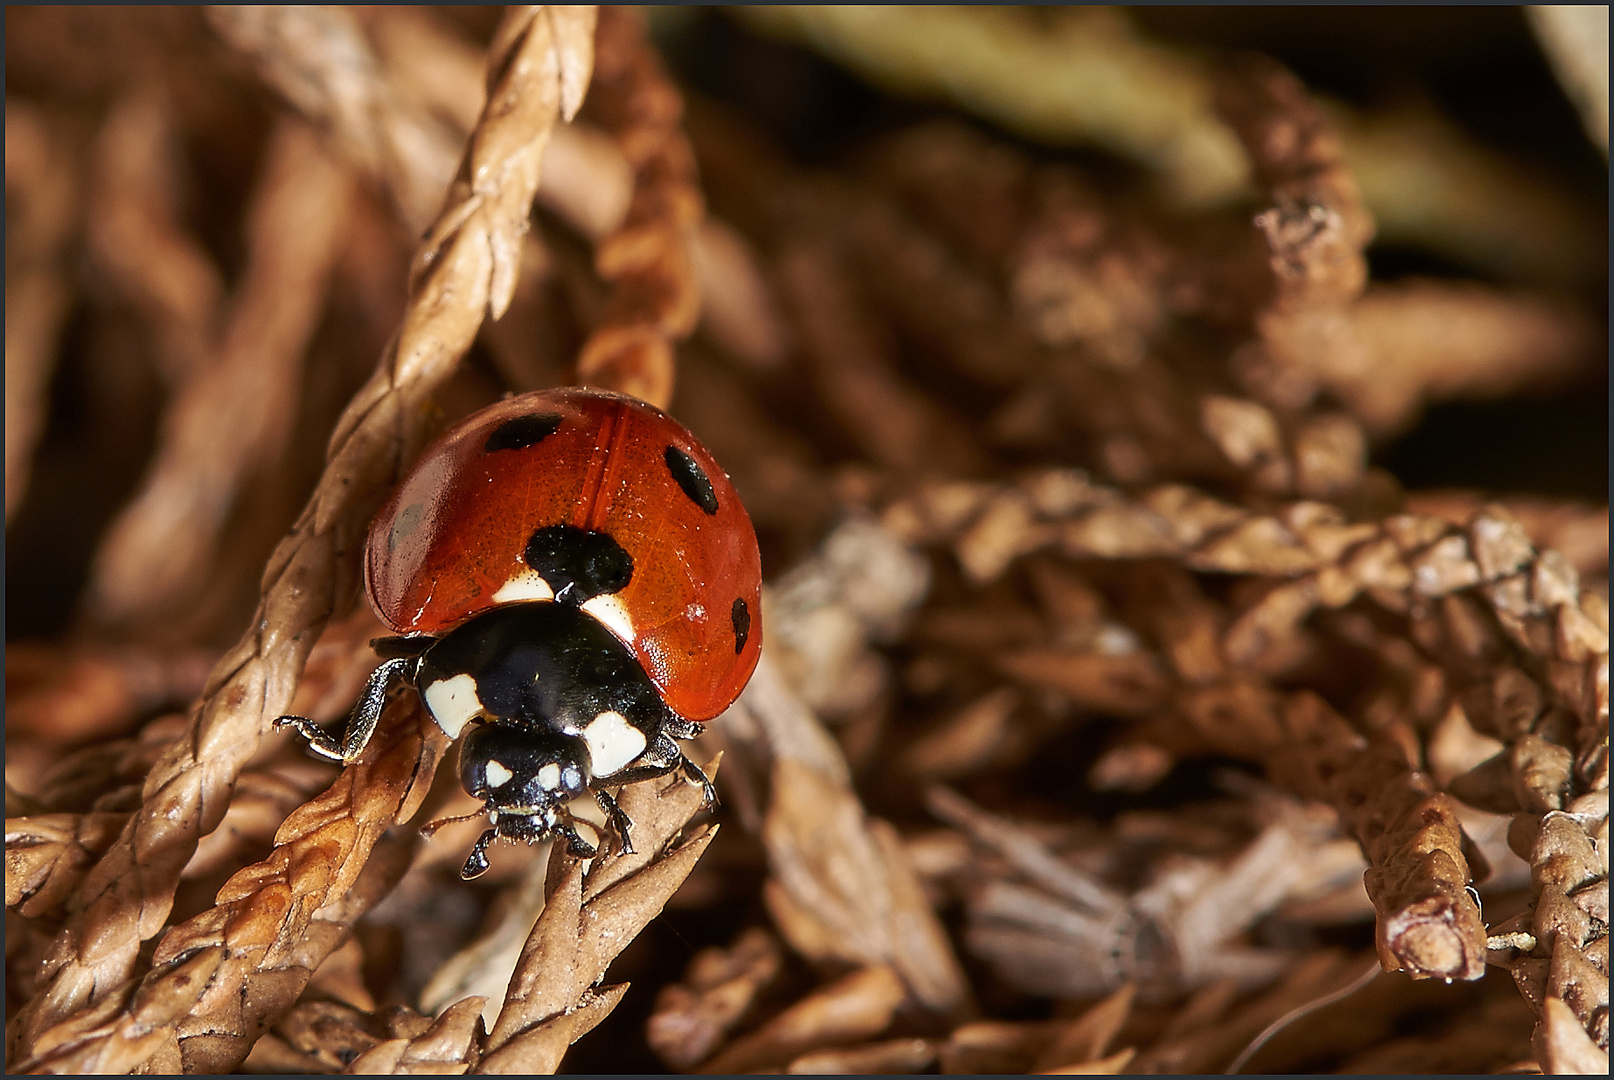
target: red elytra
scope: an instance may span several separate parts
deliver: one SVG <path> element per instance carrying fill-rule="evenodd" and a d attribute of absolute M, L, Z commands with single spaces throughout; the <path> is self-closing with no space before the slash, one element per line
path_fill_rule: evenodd
<path fill-rule="evenodd" d="M 366 551 L 366 583 L 371 604 L 382 621 L 398 635 L 440 635 L 504 601 L 494 595 L 534 576 L 523 553 L 535 530 L 561 524 L 608 534 L 632 557 L 634 571 L 627 585 L 614 594 L 631 623 L 631 631 L 601 619 L 628 645 L 671 709 L 688 720 L 709 720 L 731 704 L 749 679 L 760 652 L 760 558 L 754 528 L 728 476 L 688 430 L 663 412 L 631 397 L 582 387 L 516 395 L 471 416 L 429 446 L 373 522 Z M 703 475 L 690 481 L 689 462 Z"/>

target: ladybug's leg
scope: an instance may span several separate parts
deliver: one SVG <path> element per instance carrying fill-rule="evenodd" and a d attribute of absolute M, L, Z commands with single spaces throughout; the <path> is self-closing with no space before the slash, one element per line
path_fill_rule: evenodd
<path fill-rule="evenodd" d="M 703 770 L 685 755 L 680 754 L 680 764 L 683 772 L 689 780 L 700 785 L 703 792 L 703 809 L 709 810 L 715 807 L 718 801 L 714 786 Z"/>
<path fill-rule="evenodd" d="M 584 840 L 570 823 L 562 819 L 556 821 L 550 826 L 551 830 L 565 840 L 572 855 L 582 858 L 592 857 L 598 853 L 597 847 Z"/>
<path fill-rule="evenodd" d="M 311 750 L 321 756 L 348 764 L 356 760 L 373 735 L 393 679 L 399 676 L 409 676 L 418 664 L 418 658 L 393 658 L 382 663 L 370 677 L 350 719 L 345 735 L 340 743 L 307 718 L 294 716 L 281 716 L 276 721 L 276 727 L 292 726 L 307 739 Z"/>
<path fill-rule="evenodd" d="M 681 766 L 686 776 L 692 781 L 702 786 L 705 802 L 704 809 L 710 809 L 718 803 L 715 789 L 710 780 L 699 767 L 680 751 L 679 756 Z M 702 731 L 701 725 L 674 715 L 668 717 L 663 723 L 663 733 L 675 739 L 687 739 L 697 737 Z"/>
<path fill-rule="evenodd" d="M 594 789 L 594 795 L 597 802 L 613 824 L 621 840 L 621 850 L 623 854 L 634 854 L 635 850 L 630 839 L 630 831 L 632 822 L 610 794 L 602 789 Z"/>
<path fill-rule="evenodd" d="M 490 866 L 485 852 L 489 844 L 499 835 L 494 828 L 484 831 L 474 845 L 461 871 L 461 879 L 469 881 L 485 873 Z"/>
<path fill-rule="evenodd" d="M 668 732 L 673 729 L 674 721 L 669 720 L 631 767 L 621 770 L 610 777 L 613 783 L 628 784 L 661 776 L 680 768 L 690 780 L 703 786 L 704 808 L 711 808 L 717 801 L 714 787 L 701 769 L 683 754 Z M 686 726 L 698 734 L 699 727 L 687 721 L 677 720 L 677 724 Z"/>
<path fill-rule="evenodd" d="M 659 733 L 650 740 L 649 745 L 630 766 L 617 771 L 607 778 L 611 784 L 630 784 L 666 775 L 678 767 L 682 756 L 674 742 L 663 733 Z"/>
<path fill-rule="evenodd" d="M 687 739 L 697 737 L 702 731 L 702 725 L 682 718 L 669 713 L 662 723 L 662 730 L 669 736 L 675 739 Z"/>

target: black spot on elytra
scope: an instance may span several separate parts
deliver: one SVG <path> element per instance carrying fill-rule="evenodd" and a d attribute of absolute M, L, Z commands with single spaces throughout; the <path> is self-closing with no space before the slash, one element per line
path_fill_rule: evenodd
<path fill-rule="evenodd" d="M 708 515 L 715 516 L 718 510 L 718 503 L 712 483 L 696 461 L 690 455 L 669 444 L 664 456 L 669 472 L 688 497 Z"/>
<path fill-rule="evenodd" d="M 634 567 L 632 557 L 608 534 L 567 525 L 554 525 L 537 530 L 528 541 L 524 553 L 525 562 L 549 584 L 558 602 L 579 605 L 596 596 L 618 592 L 631 581 Z"/>
<path fill-rule="evenodd" d="M 731 609 L 731 617 L 736 641 L 735 648 L 736 656 L 742 651 L 748 638 L 751 622 L 748 606 L 743 598 L 737 598 L 734 602 Z"/>
<path fill-rule="evenodd" d="M 485 452 L 490 453 L 505 450 L 522 450 L 537 444 L 557 430 L 563 418 L 557 413 L 536 413 L 514 417 L 504 422 L 490 434 L 485 445 Z"/>

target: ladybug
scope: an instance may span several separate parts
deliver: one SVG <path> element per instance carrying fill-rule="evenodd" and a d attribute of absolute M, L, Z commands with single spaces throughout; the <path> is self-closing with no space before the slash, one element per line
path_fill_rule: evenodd
<path fill-rule="evenodd" d="M 296 727 L 320 755 L 351 763 L 371 738 L 391 686 L 400 681 L 414 688 L 434 721 L 460 745 L 460 778 L 467 792 L 482 801 L 493 825 L 478 839 L 461 872 L 467 880 L 487 870 L 487 845 L 501 837 L 532 842 L 558 835 L 580 856 L 596 853 L 571 824 L 564 807 L 574 797 L 591 792 L 631 853 L 631 822 L 604 788 L 683 770 L 714 801 L 711 782 L 673 740 L 691 737 L 740 695 L 760 652 L 760 556 L 753 526 L 728 476 L 688 430 L 661 410 L 623 394 L 567 387 L 510 397 L 469 417 L 429 446 L 370 526 L 365 559 L 366 591 L 373 610 L 394 635 L 370 643 L 384 660 L 369 680 L 340 743 L 304 717 L 281 717 L 277 723 Z"/>

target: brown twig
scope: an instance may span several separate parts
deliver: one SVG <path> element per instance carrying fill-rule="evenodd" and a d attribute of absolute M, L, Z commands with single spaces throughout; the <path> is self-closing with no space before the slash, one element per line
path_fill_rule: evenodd
<path fill-rule="evenodd" d="M 631 16 L 604 13 L 600 72 L 580 126 L 553 125 L 531 215 L 471 161 L 410 287 L 406 260 L 486 103 L 483 52 L 501 14 L 484 8 L 216 12 L 8 10 L 8 332 L 22 444 L 46 432 L 14 536 L 17 613 L 8 660 L 7 996 L 13 1069 L 453 1072 L 642 1066 L 645 1043 L 675 1069 L 1112 1072 L 1220 1069 L 1275 1019 L 1251 1070 L 1606 1071 L 1606 508 L 1527 493 L 1403 492 L 1368 451 L 1433 400 L 1570 385 L 1603 331 L 1593 308 L 1449 279 L 1365 283 L 1363 200 L 1399 244 L 1409 207 L 1470 227 L 1434 245 L 1543 282 L 1575 278 L 1577 245 L 1543 233 L 1515 250 L 1559 253 L 1561 266 L 1515 267 L 1497 242 L 1582 210 L 1493 215 L 1499 174 L 1406 110 L 1351 120 L 1260 63 L 1228 69 L 1225 103 L 1258 170 L 1257 203 L 1186 207 L 1122 160 L 1038 153 L 945 118 L 865 139 L 815 107 L 810 128 L 831 138 L 808 175 L 784 96 L 744 100 L 760 45 L 718 19 L 666 24 L 669 70 L 694 76 L 716 40 L 739 66 L 720 103 L 674 90 Z M 547 845 L 497 845 L 489 874 L 468 886 L 454 872 L 485 821 L 446 769 L 425 789 L 442 745 L 400 693 L 369 761 L 345 774 L 263 727 L 280 710 L 338 724 L 373 665 L 374 616 L 328 617 L 352 604 L 365 515 L 435 429 L 498 396 L 564 381 L 591 331 L 643 330 L 655 367 L 694 280 L 705 294 L 700 337 L 677 347 L 677 413 L 734 473 L 765 552 L 767 656 L 739 702 L 693 741 L 691 755 L 725 754 L 721 838 L 693 825 L 694 788 L 670 779 L 625 790 L 641 855 L 622 861 L 593 805 L 574 808 L 604 852 L 580 866 Z M 182 472 L 233 476 L 178 518 L 200 525 L 162 563 L 192 563 L 168 601 L 137 604 L 117 648 L 60 637 L 82 564 L 139 482 L 172 466 L 176 407 L 227 360 L 221 331 L 257 289 L 266 345 L 303 326 L 307 362 L 283 353 L 253 418 L 245 378 L 191 420 L 261 434 L 290 401 L 298 430 L 326 432 L 395 327 L 405 326 L 330 444 L 297 437 L 248 462 L 193 453 Z M 339 174 L 350 213 L 324 227 L 326 282 L 267 265 L 311 240 L 264 222 L 291 128 L 324 151 L 295 165 Z M 1139 49 L 1113 18 L 964 16 L 949 25 L 1012 29 L 968 55 L 1025 58 L 1030 26 L 1060 47 Z M 492 101 L 482 129 L 506 122 L 525 187 L 530 137 L 560 94 L 558 75 L 537 98 Z M 684 937 L 702 953 L 658 1000 L 646 1041 L 629 998 L 676 976 Z M 612 279 L 602 255 L 641 225 L 645 265 Z M 1195 65 L 1196 123 L 1240 155 Z M 1365 963 L 1435 976 L 1383 973 L 1341 1003 L 1321 1004 Z M 1316 948 L 1377 924 L 1375 956 Z M 425 846 L 397 818 L 456 818 Z M 1010 72 L 1015 92 L 1056 104 L 1059 91 Z M 263 576 L 265 560 L 317 481 L 317 495 Z M 684 106 L 703 175 L 680 165 Z M 252 633 L 206 678 L 260 597 Z M 1551 443 L 1528 439 L 1518 464 L 1550 463 Z M 108 605 L 92 595 L 81 618 L 110 630 Z M 1428 144 L 1386 156 L 1383 141 L 1417 132 Z M 724 220 L 678 224 L 707 198 Z M 1512 978 L 1465 981 L 1482 959 Z M 663 905 L 678 933 L 644 929 Z M 10 289 L 44 275 L 57 293 Z"/>
<path fill-rule="evenodd" d="M 220 270 L 196 238 L 182 225 L 176 204 L 178 135 L 170 89 L 157 81 L 137 86 L 111 110 L 98 137 L 87 245 L 93 259 L 107 272 L 115 288 L 135 305 L 151 326 L 161 370 L 171 384 L 197 378 L 212 359 L 225 289 Z"/>
<path fill-rule="evenodd" d="M 1377 914 L 1376 941 L 1384 971 L 1404 970 L 1414 978 L 1477 979 L 1483 975 L 1485 930 L 1477 905 L 1467 890 L 1474 877 L 1466 856 L 1464 838 L 1451 797 L 1435 790 L 1429 778 L 1411 765 L 1398 747 L 1368 744 L 1317 698 L 1298 694 L 1285 710 L 1286 746 L 1276 752 L 1273 769 L 1294 790 L 1322 797 L 1338 809 L 1347 829 L 1359 841 L 1369 864 L 1364 883 Z"/>
<path fill-rule="evenodd" d="M 127 812 L 107 811 L 82 814 L 69 813 L 37 814 L 6 820 L 6 906 L 32 918 L 53 912 L 73 890 L 89 865 L 114 842 L 128 817 Z"/>
<path fill-rule="evenodd" d="M 626 992 L 626 985 L 596 988 L 613 960 L 661 910 L 717 834 L 715 827 L 700 829 L 678 840 L 702 802 L 701 788 L 676 775 L 664 780 L 624 788 L 620 805 L 634 822 L 635 854 L 625 854 L 615 845 L 585 869 L 581 860 L 557 850 L 551 859 L 546 904 L 529 937 L 506 994 L 504 1006 L 487 1038 L 484 1054 L 474 1071 L 485 1073 L 553 1073 L 567 1047 L 602 1021 Z"/>
<path fill-rule="evenodd" d="M 149 1062 L 167 1071 L 222 1072 L 234 1068 L 277 1015 L 292 1006 L 313 969 L 344 940 L 357 918 L 385 894 L 407 866 L 413 840 L 393 840 L 372 864 L 369 856 L 389 827 L 412 816 L 424 796 L 447 741 L 415 703 L 408 703 L 382 722 L 404 730 L 374 742 L 364 758 L 344 771 L 332 788 L 299 807 L 281 825 L 270 857 L 235 874 L 221 890 L 215 907 L 165 933 L 152 956 L 152 970 L 143 978 L 109 990 L 98 1004 L 43 1032 L 33 1043 L 33 1056 L 20 1064 L 29 1072 L 132 1072 Z"/>
<path fill-rule="evenodd" d="M 208 9 L 208 23 L 232 46 L 252 59 L 265 79 L 340 146 L 341 156 L 367 175 L 384 183 L 402 220 L 414 233 L 428 225 L 441 205 L 441 194 L 453 178 L 456 138 L 444 124 L 405 106 L 384 79 L 354 14 L 342 8 L 220 7 Z"/>
<path fill-rule="evenodd" d="M 1582 577 L 1607 576 L 1609 563 L 1609 519 L 1607 506 L 1596 506 L 1585 502 L 1516 495 L 1493 497 L 1482 492 L 1459 490 L 1409 491 L 1404 506 L 1410 512 L 1440 517 L 1456 526 L 1464 525 L 1487 504 L 1499 505 L 1520 522 L 1536 550 L 1554 549 L 1563 554 Z"/>
<path fill-rule="evenodd" d="M 62 906 L 97 858 L 117 839 L 132 811 L 123 808 L 139 800 L 139 781 L 118 785 L 116 772 L 142 774 L 170 740 L 150 738 L 127 749 L 112 776 L 92 789 L 100 794 L 89 811 L 36 813 L 8 819 L 6 841 L 8 876 L 7 906 L 34 918 L 60 916 Z M 181 877 L 193 879 L 241 862 L 242 851 L 269 845 L 281 820 L 329 780 L 329 767 L 313 761 L 271 762 L 242 774 L 220 827 L 203 839 Z M 72 787 L 59 781 L 37 801 L 43 806 L 62 803 Z M 80 784 L 97 778 L 83 775 L 70 778 Z M 175 725 L 163 725 L 172 736 Z"/>
<path fill-rule="evenodd" d="M 102 623 L 115 624 L 166 617 L 206 579 L 221 528 L 250 472 L 278 459 L 293 427 L 305 351 L 321 314 L 352 196 L 346 175 L 320 151 L 313 132 L 296 120 L 285 120 L 274 135 L 249 217 L 249 262 L 216 341 L 205 329 L 213 308 L 166 318 L 172 337 L 202 337 L 183 344 L 203 354 L 173 357 L 173 366 L 184 374 L 165 421 L 159 448 L 141 491 L 110 527 L 95 561 L 90 586 L 91 610 Z"/>
<path fill-rule="evenodd" d="M 548 186 L 545 198 L 600 245 L 594 260 L 599 274 L 614 286 L 602 320 L 582 347 L 577 363 L 578 381 L 627 392 L 665 408 L 672 398 L 673 364 L 670 344 L 692 332 L 700 309 L 692 253 L 703 208 L 690 151 L 680 127 L 682 103 L 632 14 L 609 8 L 600 20 L 597 68 L 587 113 L 606 127 L 631 173 L 631 194 L 612 151 L 603 152 L 588 133 L 568 131 L 554 145 L 558 175 Z M 446 132 L 426 106 L 434 104 L 450 117 L 465 112 L 463 64 L 457 65 L 430 101 L 397 84 L 416 80 L 416 73 L 383 71 L 352 15 L 333 9 L 214 9 L 213 25 L 257 60 L 265 77 L 305 114 L 325 128 L 350 160 L 389 188 L 406 224 L 424 222 L 419 193 L 440 190 L 439 170 L 450 161 Z M 385 34 L 393 65 L 418 52 L 422 36 L 439 43 L 450 36 L 426 21 L 413 19 Z M 376 21 L 384 27 L 398 21 L 382 14 Z"/>
<path fill-rule="evenodd" d="M 647 1027 L 647 1040 L 660 1058 L 671 1067 L 686 1070 L 710 1056 L 731 1027 L 740 1022 L 762 991 L 779 975 L 782 959 L 777 941 L 767 931 L 753 927 L 742 932 L 728 949 L 714 948 L 701 951 L 689 964 L 683 982 L 663 988 Z"/>
<path fill-rule="evenodd" d="M 6 193 L 18 205 L 14 222 L 9 211 L 6 250 L 5 401 L 5 511 L 8 521 L 26 491 L 34 448 L 44 429 L 46 393 L 56 356 L 55 339 L 68 310 L 70 296 L 61 261 L 78 221 L 81 180 L 67 133 L 33 106 L 8 94 L 6 106 Z"/>
<path fill-rule="evenodd" d="M 640 16 L 626 8 L 606 7 L 600 13 L 596 80 L 587 111 L 611 134 L 634 173 L 633 194 L 620 227 L 601 241 L 595 256 L 596 270 L 613 287 L 601 324 L 593 328 L 577 359 L 577 382 L 627 393 L 666 409 L 671 404 L 674 380 L 673 344 L 693 332 L 701 309 L 692 251 L 705 205 L 694 172 L 694 155 L 682 130 L 682 97 L 667 76 L 646 36 Z"/>
<path fill-rule="evenodd" d="M 1404 514 L 1377 525 L 1350 523 L 1295 506 L 1282 518 L 1250 515 L 1179 488 L 1156 489 L 1134 504 L 1092 487 L 1082 477 L 1047 473 L 991 496 L 978 489 L 952 510 L 939 486 L 889 508 L 884 519 L 900 536 L 954 536 L 960 561 L 979 581 L 996 577 L 1011 558 L 1053 542 L 1072 556 L 1171 556 L 1196 569 L 1288 578 L 1234 620 L 1224 634 L 1221 653 L 1235 665 L 1261 668 L 1314 610 L 1342 606 L 1363 593 L 1392 611 L 1442 610 L 1429 644 L 1458 687 L 1468 684 L 1475 666 L 1492 664 L 1509 648 L 1521 650 L 1541 674 L 1518 684 L 1578 716 L 1580 729 L 1563 729 L 1560 772 L 1533 773 L 1550 792 L 1537 813 L 1565 803 L 1563 789 L 1606 773 L 1606 690 L 1606 632 L 1582 611 L 1583 597 L 1553 552 L 1537 558 L 1518 526 L 1498 510 L 1476 516 L 1465 537 L 1440 520 Z M 1449 812 L 1414 770 L 1347 745 L 1358 737 L 1342 722 L 1328 721 L 1320 746 L 1346 756 L 1329 767 L 1343 810 L 1362 809 L 1354 827 L 1370 858 L 1386 962 L 1419 974 L 1474 978 L 1482 971 L 1483 924 L 1465 891 L 1469 871 Z M 1191 694 L 1178 706 L 1193 728 L 1225 751 L 1267 754 L 1317 741 L 1318 727 L 1295 712 L 1280 727 L 1275 703 L 1261 704 L 1264 690 L 1249 699 L 1253 723 L 1232 737 L 1225 718 L 1239 709 L 1222 689 Z M 1520 739 L 1540 710 L 1524 721 L 1498 721 L 1490 686 L 1479 686 L 1462 700 L 1480 730 Z M 1476 623 L 1465 592 L 1475 593 L 1499 629 Z M 1424 809 L 1445 821 L 1438 838 L 1422 829 Z M 1403 778 L 1385 789 L 1381 766 L 1387 764 Z M 1575 774 L 1589 779 L 1570 780 L 1569 759 L 1579 753 Z M 1425 953 L 1427 933 L 1444 943 Z"/>
<path fill-rule="evenodd" d="M 135 975 L 139 942 L 162 930 L 177 877 L 201 835 L 214 829 L 227 806 L 227 792 L 274 717 L 288 707 L 296 679 L 322 624 L 351 595 L 358 541 L 381 494 L 425 439 L 423 403 L 454 367 L 487 313 L 500 314 L 510 300 L 546 137 L 559 114 L 574 112 L 586 87 L 591 60 L 591 8 L 512 12 L 490 53 L 489 98 L 442 211 L 418 252 L 404 324 L 371 380 L 353 400 L 331 437 L 327 471 L 291 535 L 281 543 L 265 572 L 263 598 L 251 628 L 215 671 L 189 730 L 151 771 L 141 811 L 73 897 L 71 915 L 48 968 L 49 984 L 13 1022 L 11 1047 L 17 1059 L 42 1058 L 48 1050 L 38 1040 L 78 1014 L 101 1016 L 123 1004 L 109 995 Z"/>

